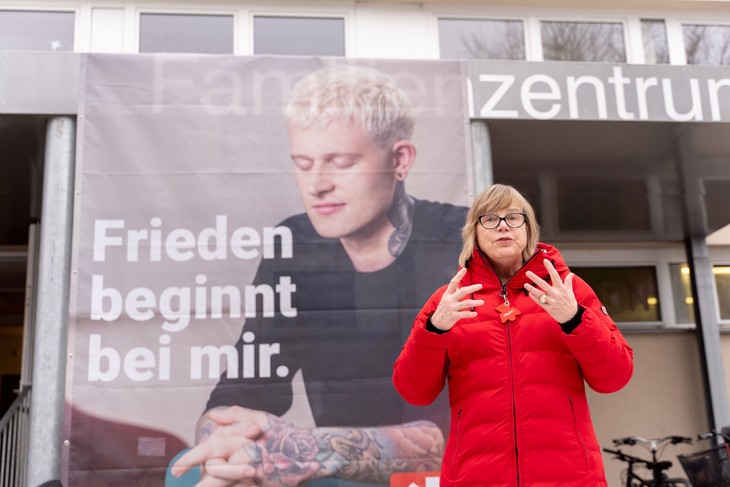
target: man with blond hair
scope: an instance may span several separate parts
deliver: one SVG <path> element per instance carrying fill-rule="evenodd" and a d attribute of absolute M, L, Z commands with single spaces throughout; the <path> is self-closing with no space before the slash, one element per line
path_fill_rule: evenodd
<path fill-rule="evenodd" d="M 296 288 L 291 305 L 298 313 L 294 318 L 281 315 L 278 306 L 274 318 L 247 318 L 237 349 L 246 345 L 277 344 L 279 354 L 273 355 L 270 370 L 232 379 L 224 375 L 212 393 L 205 412 L 198 424 L 197 445 L 179 459 L 171 472 L 178 477 L 199 464 L 204 473 L 200 486 L 295 485 L 330 478 L 328 485 L 387 484 L 393 472 L 438 471 L 443 450 L 448 405 L 426 409 L 409 406 L 399 399 L 391 383 L 392 365 L 423 301 L 456 270 L 465 208 L 412 198 L 405 190 L 405 182 L 417 152 L 411 141 L 414 125 L 410 100 L 389 76 L 372 69 L 353 66 L 333 66 L 310 74 L 296 85 L 285 111 L 291 158 L 295 165 L 296 183 L 306 211 L 280 223 L 293 231 L 293 259 L 262 260 L 254 284 L 275 284 L 282 275 L 290 276 Z M 292 379 L 300 371 L 307 398 L 293 394 Z M 304 421 L 300 405 L 303 399 L 312 422 Z"/>

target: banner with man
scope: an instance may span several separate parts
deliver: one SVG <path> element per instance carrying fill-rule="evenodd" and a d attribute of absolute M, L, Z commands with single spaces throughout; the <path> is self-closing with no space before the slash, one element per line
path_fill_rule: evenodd
<path fill-rule="evenodd" d="M 79 117 L 69 371 L 67 393 L 69 451 L 65 469 L 68 485 L 356 485 L 360 483 L 385 485 L 412 472 L 438 471 L 449 417 L 446 397 L 425 408 L 406 405 L 391 384 L 392 366 L 422 302 L 455 272 L 468 196 L 470 163 L 463 64 L 443 61 L 384 61 L 282 57 L 89 55 L 86 59 Z"/>

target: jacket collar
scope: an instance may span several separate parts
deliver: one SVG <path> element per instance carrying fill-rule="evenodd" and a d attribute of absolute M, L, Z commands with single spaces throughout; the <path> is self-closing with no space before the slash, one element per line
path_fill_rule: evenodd
<path fill-rule="evenodd" d="M 549 275 L 543 263 L 544 258 L 550 260 L 556 268 L 560 275 L 564 276 L 569 270 L 558 250 L 554 246 L 539 242 L 536 251 L 530 258 L 507 283 L 507 287 L 515 289 L 519 289 L 523 288 L 525 283 L 531 283 L 531 280 L 526 276 L 526 272 L 529 270 L 549 282 Z M 501 287 L 501 283 L 493 267 L 486 256 L 479 250 L 476 246 L 472 257 L 466 264 L 469 270 L 468 274 L 472 283 L 480 282 L 486 286 L 492 286 Z"/>

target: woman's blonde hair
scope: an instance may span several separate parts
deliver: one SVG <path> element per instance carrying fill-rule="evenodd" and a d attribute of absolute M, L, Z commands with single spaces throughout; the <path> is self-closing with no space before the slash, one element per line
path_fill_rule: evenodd
<path fill-rule="evenodd" d="M 459 265 L 463 266 L 473 255 L 477 241 L 476 235 L 479 216 L 512 207 L 520 208 L 526 214 L 527 238 L 526 247 L 523 251 L 523 261 L 529 259 L 536 250 L 540 229 L 533 208 L 524 196 L 513 187 L 501 184 L 494 184 L 481 192 L 474 200 L 468 212 L 465 224 L 462 229 L 463 246 L 459 259 Z"/>

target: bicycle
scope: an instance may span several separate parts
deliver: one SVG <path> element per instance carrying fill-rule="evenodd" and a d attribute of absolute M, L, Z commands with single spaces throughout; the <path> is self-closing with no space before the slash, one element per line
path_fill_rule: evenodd
<path fill-rule="evenodd" d="M 693 487 L 685 478 L 670 478 L 666 472 L 674 464 L 669 460 L 659 460 L 665 448 L 670 444 L 675 445 L 681 443 L 692 444 L 692 438 L 681 436 L 670 436 L 654 439 L 647 439 L 637 436 L 612 439 L 614 446 L 628 445 L 633 446 L 638 444 L 649 450 L 652 456 L 650 460 L 627 454 L 618 449 L 602 448 L 605 452 L 613 454 L 616 458 L 629 464 L 622 484 L 626 487 Z M 641 465 L 652 473 L 650 478 L 641 477 L 635 470 Z"/>
<path fill-rule="evenodd" d="M 716 446 L 711 449 L 684 455 L 678 455 L 678 458 L 693 487 L 730 487 L 730 461 L 728 457 L 730 445 L 730 435 L 721 432 L 713 431 L 698 435 L 698 440 L 705 440 L 712 439 Z M 722 440 L 719 445 L 717 440 Z"/>

